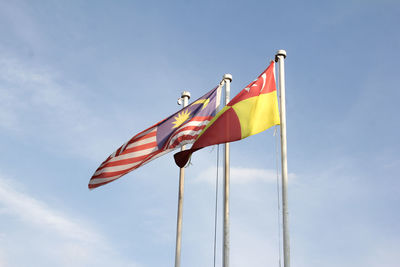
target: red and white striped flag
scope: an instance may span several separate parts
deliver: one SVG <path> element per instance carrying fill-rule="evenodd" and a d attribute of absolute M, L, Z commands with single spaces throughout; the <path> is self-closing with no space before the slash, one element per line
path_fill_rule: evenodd
<path fill-rule="evenodd" d="M 112 154 L 100 165 L 91 178 L 88 185 L 89 189 L 92 189 L 108 183 L 117 179 L 131 171 L 185 144 L 193 143 L 198 135 L 215 115 L 220 102 L 220 95 L 221 87 L 218 86 L 188 106 L 151 127 L 136 135 L 120 147 Z"/>

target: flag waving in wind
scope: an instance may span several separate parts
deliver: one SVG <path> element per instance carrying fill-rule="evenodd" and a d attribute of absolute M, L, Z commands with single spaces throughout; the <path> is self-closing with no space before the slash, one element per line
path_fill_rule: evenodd
<path fill-rule="evenodd" d="M 275 125 L 280 124 L 280 121 L 274 72 L 274 62 L 271 62 L 267 69 L 254 81 L 251 83 L 237 95 L 217 114 L 200 134 L 190 149 L 174 154 L 176 164 L 180 167 L 184 167 L 187 163 L 192 153 L 207 146 L 240 140 L 252 135 L 259 133 Z"/>
<path fill-rule="evenodd" d="M 98 168 L 90 179 L 88 187 L 92 189 L 108 183 L 117 179 L 129 172 L 167 153 L 184 144 L 193 143 L 200 133 L 215 115 L 220 102 L 220 96 L 221 86 L 218 86 L 188 106 L 151 127 L 136 135 L 110 155 Z"/>

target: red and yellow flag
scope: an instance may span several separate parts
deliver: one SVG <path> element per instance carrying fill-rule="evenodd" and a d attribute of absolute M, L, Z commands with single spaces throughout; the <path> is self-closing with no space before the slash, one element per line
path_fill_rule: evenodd
<path fill-rule="evenodd" d="M 280 121 L 275 79 L 274 74 L 274 62 L 271 62 L 267 69 L 254 81 L 251 83 L 237 95 L 213 118 L 199 135 L 191 148 L 187 150 L 174 154 L 176 164 L 180 167 L 184 167 L 187 163 L 192 153 L 204 147 L 222 143 L 231 142 L 243 139 L 247 137 L 261 132 L 275 125 L 279 125 Z"/>

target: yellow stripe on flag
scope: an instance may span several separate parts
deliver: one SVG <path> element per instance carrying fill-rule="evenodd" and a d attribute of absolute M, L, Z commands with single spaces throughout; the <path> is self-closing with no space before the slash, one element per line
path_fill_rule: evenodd
<path fill-rule="evenodd" d="M 275 125 L 279 125 L 280 121 L 278 105 L 277 99 L 277 95 L 276 91 L 274 91 L 269 93 L 260 95 L 243 100 L 233 105 L 232 107 L 235 111 L 239 119 L 241 127 L 241 131 L 242 139 L 247 137 L 261 132 Z"/>

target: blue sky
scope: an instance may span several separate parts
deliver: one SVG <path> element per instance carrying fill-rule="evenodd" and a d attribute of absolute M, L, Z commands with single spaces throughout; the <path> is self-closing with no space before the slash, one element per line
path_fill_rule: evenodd
<path fill-rule="evenodd" d="M 0 0 L 0 197 L 0 266 L 173 266 L 174 258 L 178 180 L 178 171 L 170 154 L 158 159 L 110 184 L 92 191 L 86 189 L 89 178 L 104 159 L 129 138 L 179 109 L 175 101 L 183 90 L 189 90 L 194 100 L 218 84 L 225 73 L 233 74 L 232 95 L 236 94 L 263 71 L 279 48 L 287 51 L 286 70 L 290 223 L 292 266 L 305 267 L 327 266 L 398 266 L 400 185 L 398 171 L 400 164 L 399 86 L 400 36 L 398 32 L 400 5 L 397 1 L 240 1 L 28 1 L 4 1 Z M 276 179 L 276 146 L 278 141 L 271 130 L 231 145 L 231 266 L 279 266 L 278 217 Z M 182 266 L 213 266 L 213 233 L 217 147 L 197 151 L 186 173 L 183 234 Z M 217 267 L 221 265 L 221 217 L 218 224 Z"/>

